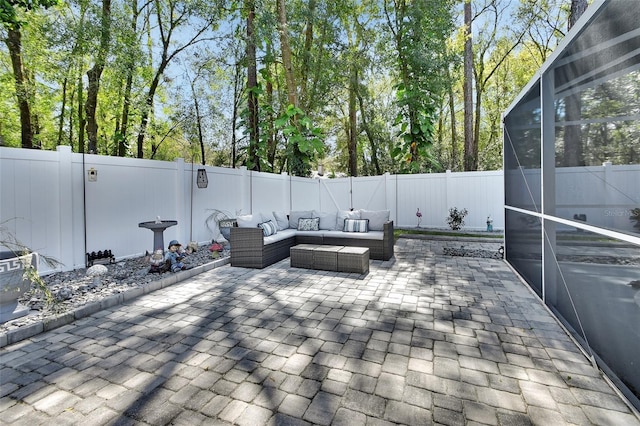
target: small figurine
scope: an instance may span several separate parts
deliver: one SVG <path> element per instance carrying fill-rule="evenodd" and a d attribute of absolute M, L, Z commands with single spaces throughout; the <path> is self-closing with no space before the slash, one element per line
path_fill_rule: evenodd
<path fill-rule="evenodd" d="M 490 215 L 489 217 L 488 215 L 486 223 L 487 225 L 487 232 L 493 232 L 493 221 Z"/>
<path fill-rule="evenodd" d="M 176 272 L 182 270 L 187 269 L 185 265 L 182 261 L 184 258 L 185 254 L 182 249 L 182 245 L 176 240 L 172 240 L 169 244 L 167 252 L 164 257 L 165 261 L 170 261 L 170 268 L 171 272 Z"/>
<path fill-rule="evenodd" d="M 149 272 L 154 273 L 161 273 L 166 272 L 167 268 L 166 267 L 166 262 L 164 258 L 163 251 L 162 249 L 157 249 L 149 256 L 149 260 L 150 268 Z"/>

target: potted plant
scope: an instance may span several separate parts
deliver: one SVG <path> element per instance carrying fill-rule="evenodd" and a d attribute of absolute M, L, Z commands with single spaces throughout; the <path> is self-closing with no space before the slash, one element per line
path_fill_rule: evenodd
<path fill-rule="evenodd" d="M 31 288 L 31 283 L 35 284 L 36 288 L 44 293 L 47 303 L 52 304 L 54 299 L 50 291 L 37 272 L 40 256 L 18 241 L 4 224 L 0 224 L 0 249 L 6 249 L 0 251 L 0 323 L 24 316 L 29 312 L 29 308 L 19 303 L 19 298 Z M 56 267 L 59 263 L 50 257 L 42 256 L 43 260 L 52 267 Z"/>

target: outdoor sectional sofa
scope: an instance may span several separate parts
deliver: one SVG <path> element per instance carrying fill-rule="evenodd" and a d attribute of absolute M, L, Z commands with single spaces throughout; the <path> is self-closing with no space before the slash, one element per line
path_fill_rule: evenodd
<path fill-rule="evenodd" d="M 370 259 L 381 260 L 389 260 L 394 253 L 393 221 L 389 220 L 389 211 L 352 210 L 354 211 L 321 212 L 315 211 L 292 211 L 288 215 L 278 212 L 240 216 L 236 219 L 237 223 L 230 231 L 231 259 L 231 266 L 253 268 L 263 268 L 290 256 L 290 248 L 298 244 L 309 244 L 365 247 L 369 249 Z M 348 227 L 344 227 L 346 218 Z"/>

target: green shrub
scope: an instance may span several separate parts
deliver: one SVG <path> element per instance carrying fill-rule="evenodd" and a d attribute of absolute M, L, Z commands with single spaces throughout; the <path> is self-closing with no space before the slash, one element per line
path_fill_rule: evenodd
<path fill-rule="evenodd" d="M 452 230 L 459 230 L 465 225 L 464 218 L 468 213 L 466 208 L 459 210 L 455 207 L 449 208 L 449 215 L 446 221 Z"/>

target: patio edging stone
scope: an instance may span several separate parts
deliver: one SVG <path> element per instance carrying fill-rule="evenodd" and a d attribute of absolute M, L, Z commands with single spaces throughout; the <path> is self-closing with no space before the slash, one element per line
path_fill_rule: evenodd
<path fill-rule="evenodd" d="M 144 295 L 172 285 L 202 273 L 225 265 L 230 263 L 230 257 L 225 257 L 220 259 L 166 276 L 158 280 L 147 283 L 139 287 L 129 289 L 123 292 L 112 295 L 100 300 L 80 306 L 70 311 L 46 318 L 33 324 L 23 327 L 5 332 L 0 332 L 0 348 L 25 340 L 44 332 L 49 331 L 93 314 L 100 311 L 123 303 Z"/>

